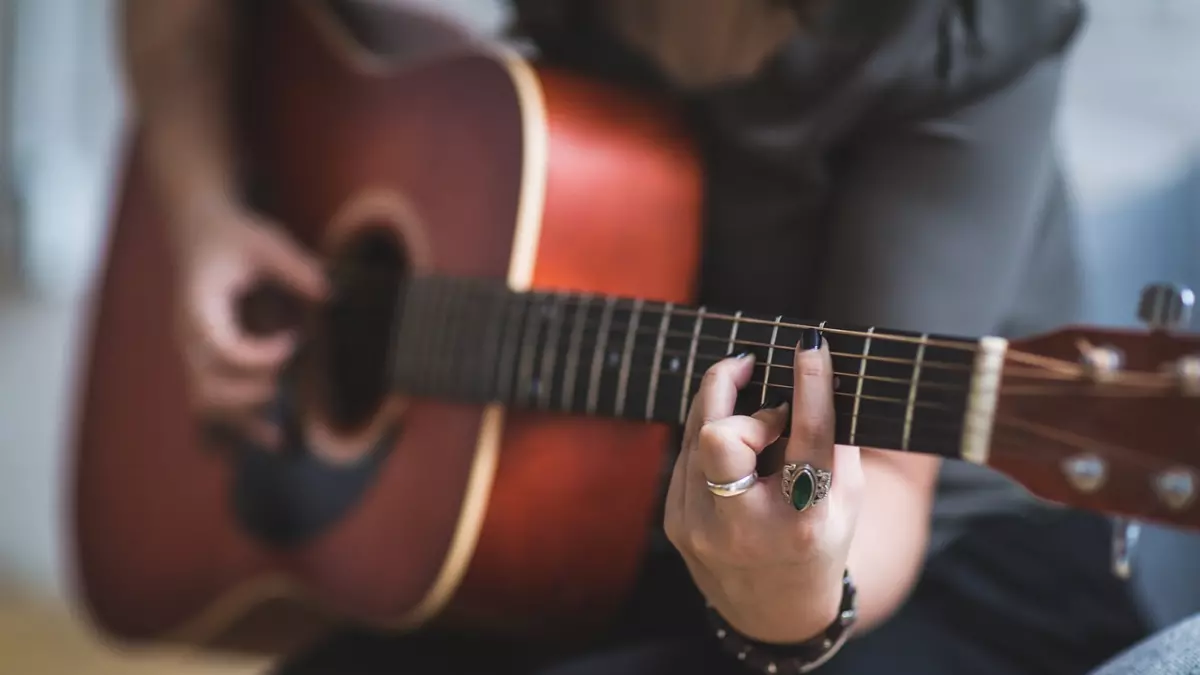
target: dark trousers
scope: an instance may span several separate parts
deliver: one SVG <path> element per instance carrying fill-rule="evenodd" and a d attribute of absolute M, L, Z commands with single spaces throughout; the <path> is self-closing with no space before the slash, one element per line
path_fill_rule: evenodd
<path fill-rule="evenodd" d="M 850 642 L 840 654 L 820 669 L 822 675 L 894 673 L 1000 675 L 1085 675 L 1146 635 L 1126 586 L 1109 573 L 1110 527 L 1101 517 L 1067 511 L 1043 511 L 1030 516 L 1003 516 L 981 520 L 963 537 L 928 561 L 921 581 L 904 607 L 888 622 Z M 357 633 L 338 635 L 281 665 L 277 675 L 478 675 L 487 674 L 594 675 L 621 673 L 636 675 L 733 675 L 745 672 L 735 660 L 721 653 L 701 618 L 702 603 L 679 560 L 666 552 L 656 557 L 617 631 L 580 653 L 551 655 L 532 646 L 448 635 L 388 637 Z"/>

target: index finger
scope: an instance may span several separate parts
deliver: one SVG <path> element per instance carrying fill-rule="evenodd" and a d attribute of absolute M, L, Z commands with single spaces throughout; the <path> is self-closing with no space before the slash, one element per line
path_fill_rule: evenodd
<path fill-rule="evenodd" d="M 257 337 L 246 334 L 240 326 L 230 299 L 232 293 L 215 290 L 200 297 L 198 338 L 204 341 L 206 350 L 214 352 L 217 358 L 224 366 L 238 370 L 272 370 L 289 357 L 295 345 L 296 336 L 290 331 L 267 337 Z"/>
<path fill-rule="evenodd" d="M 696 395 L 693 399 L 685 425 L 685 447 L 693 445 L 700 428 L 703 424 L 732 415 L 735 407 L 738 391 L 748 384 L 753 373 L 754 355 L 749 352 L 744 352 L 736 356 L 723 359 L 714 364 L 704 373 Z"/>

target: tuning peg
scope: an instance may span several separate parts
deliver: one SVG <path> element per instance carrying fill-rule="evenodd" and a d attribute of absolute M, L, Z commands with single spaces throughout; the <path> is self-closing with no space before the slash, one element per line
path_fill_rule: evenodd
<path fill-rule="evenodd" d="M 1185 327 L 1190 323 L 1192 310 L 1195 303 L 1195 295 L 1191 289 L 1183 286 L 1162 283 L 1148 285 L 1143 289 L 1138 309 L 1138 318 L 1150 328 L 1157 330 L 1170 330 Z"/>
<path fill-rule="evenodd" d="M 1114 575 L 1121 579 L 1126 580 L 1130 578 L 1132 571 L 1132 555 L 1137 543 L 1140 532 L 1140 525 L 1133 521 L 1118 517 L 1113 522 L 1114 529 L 1112 545 L 1112 570 Z"/>

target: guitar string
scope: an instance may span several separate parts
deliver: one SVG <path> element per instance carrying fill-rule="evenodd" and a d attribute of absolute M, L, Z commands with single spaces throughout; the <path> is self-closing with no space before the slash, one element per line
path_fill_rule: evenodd
<path fill-rule="evenodd" d="M 952 413 L 965 416 L 970 413 L 960 408 L 951 407 L 940 404 L 891 397 L 856 394 L 845 392 L 834 392 L 834 396 L 871 400 L 887 404 L 909 407 L 910 403 L 915 407 Z M 995 426 L 1000 429 L 1005 425 L 1032 425 L 1032 429 L 1025 430 L 1031 433 L 1039 433 L 1044 436 L 1058 436 L 1063 433 L 1049 426 L 1026 422 L 1018 422 L 1001 418 L 995 418 Z M 795 388 L 790 384 L 756 381 L 752 380 L 746 386 L 757 386 L 786 391 L 791 391 Z M 1080 436 L 1074 447 L 1082 448 L 1090 445 L 1094 447 L 1098 444 Z M 1120 454 L 1129 454 L 1129 451 L 1117 446 L 1108 446 Z M 697 355 L 713 359 L 713 363 L 726 357 L 712 355 Z M 704 376 L 702 372 L 691 375 L 691 381 L 701 380 Z M 772 368 L 785 368 L 782 364 L 772 364 Z M 646 372 L 651 369 L 638 368 L 637 373 Z M 1058 438 L 1059 443 L 1073 445 L 1067 441 Z M 857 379 L 858 375 L 848 375 L 849 380 Z M 833 374 L 838 377 L 847 376 L 837 373 Z M 660 369 L 660 372 L 665 371 L 669 373 L 669 369 Z M 687 391 L 691 392 L 692 386 L 690 384 Z M 885 418 L 898 422 L 895 418 Z M 763 362 L 764 372 L 767 365 Z M 641 355 L 645 355 L 644 349 Z"/>
<path fill-rule="evenodd" d="M 1014 379 L 1025 378 L 1036 380 L 1051 380 L 1052 384 L 1039 384 L 1035 391 L 1052 395 L 1063 390 L 1076 391 L 1068 387 L 1079 382 L 1079 378 L 1041 378 L 1038 371 L 1018 371 L 1005 367 L 1004 374 Z M 1170 388 L 1175 381 L 1155 374 L 1155 382 L 1124 384 L 1139 384 L 1146 387 L 1154 387 L 1156 390 L 1118 388 L 1087 392 L 1087 395 L 1139 396 L 1159 394 L 1161 389 Z M 904 377 L 889 377 L 834 371 L 835 376 L 868 381 L 876 381 L 907 386 L 912 384 L 912 378 Z M 958 385 L 942 382 L 927 382 L 922 379 L 918 384 L 921 389 L 931 388 L 955 392 L 967 391 L 971 386 Z M 756 361 L 754 368 L 768 368 L 792 373 L 794 366 L 790 363 L 785 363 Z M 697 361 L 706 360 L 710 366 L 731 357 L 700 354 L 696 354 Z M 663 355 L 686 356 L 687 352 L 680 350 L 664 350 Z M 1006 381 L 1003 388 L 1006 394 L 1021 389 Z M 1057 386 L 1052 383 L 1061 383 L 1063 386 Z M 837 356 L 854 356 L 833 354 Z"/>
<path fill-rule="evenodd" d="M 726 337 L 702 334 L 695 336 L 690 332 L 668 331 L 660 333 L 657 329 L 639 328 L 631 332 L 636 336 L 662 336 L 666 339 L 673 338 L 699 341 L 716 344 L 772 349 L 782 355 L 792 354 L 799 350 L 794 347 L 738 338 L 732 342 Z M 831 350 L 831 356 L 854 361 L 869 361 L 907 366 L 915 366 L 919 361 L 915 358 L 892 357 Z M 1047 373 L 1039 369 L 1028 371 L 1017 371 L 1006 367 L 1005 374 L 1038 377 L 1048 380 L 1075 380 L 1083 371 L 1082 367 L 1076 367 L 1077 373 Z M 974 365 L 939 361 L 935 359 L 919 359 L 921 367 L 965 372 L 974 371 Z M 599 329 L 601 324 L 594 322 L 584 322 L 583 344 L 594 346 L 599 342 L 600 330 L 588 331 L 585 329 Z M 609 335 L 626 334 L 630 332 L 627 325 L 610 323 L 605 333 Z M 772 368 L 792 368 L 782 363 L 772 362 Z M 1010 351 L 1008 357 L 1015 357 L 1018 352 Z M 1121 374 L 1114 374 L 1115 379 L 1121 379 Z M 643 346 L 634 348 L 643 351 Z M 728 358 L 728 354 L 717 359 Z M 1154 374 L 1156 381 L 1161 377 Z"/>
<path fill-rule="evenodd" d="M 1065 456 L 1085 450 L 1092 452 L 1103 452 L 1144 468 L 1160 467 L 1170 464 L 1185 466 L 1194 470 L 1200 470 L 1195 465 L 1148 458 L 1143 453 L 1111 443 L 1099 442 L 1042 424 L 1013 419 L 1002 414 L 993 418 L 993 433 L 998 442 L 1003 436 L 1010 440 L 1016 435 L 1031 436 L 1043 445 L 1037 448 L 1005 449 L 1003 457 L 1058 462 Z M 961 441 L 963 422 L 952 423 L 925 419 L 921 424 L 922 432 L 934 434 L 933 443 L 927 443 L 928 450 L 901 450 L 885 447 L 881 450 L 934 454 L 944 457 L 957 455 Z M 835 410 L 835 418 L 878 421 L 890 424 L 903 424 L 904 420 L 894 416 L 873 415 Z M 1045 446 L 1047 442 L 1066 447 L 1070 452 L 1047 456 Z M 868 442 L 872 436 L 886 436 L 879 429 L 873 429 L 859 437 L 865 442 L 855 444 L 864 447 L 872 447 Z M 964 421 L 975 412 L 961 409 L 938 410 L 953 413 Z M 897 399 L 873 398 L 883 403 L 907 405 L 907 401 Z M 835 392 L 834 396 L 854 398 L 856 394 Z M 745 387 L 763 386 L 764 382 L 752 380 Z M 766 386 L 791 389 L 791 386 L 772 383 Z M 702 379 L 703 375 L 692 375 L 693 380 Z"/>
<path fill-rule="evenodd" d="M 923 401 L 911 401 L 907 398 L 900 398 L 884 396 L 876 396 L 845 392 L 833 392 L 835 397 L 851 398 L 874 401 L 891 405 L 908 407 L 910 405 L 924 409 L 953 414 L 964 418 L 969 414 L 975 414 L 963 408 Z M 771 388 L 781 391 L 794 391 L 794 386 L 790 384 L 771 382 L 765 382 L 752 379 L 746 386 L 755 386 Z M 1035 428 L 1043 429 L 1043 433 L 1057 434 L 1058 432 L 1051 427 L 1039 425 Z M 691 382 L 695 382 L 703 379 L 703 373 L 696 373 L 691 376 Z M 846 377 L 854 381 L 859 375 L 846 375 L 834 373 L 836 377 Z M 893 422 L 903 422 L 895 417 L 887 418 L 880 416 L 874 416 L 879 419 L 887 419 Z M 642 373 L 653 371 L 652 369 L 639 368 L 632 371 Z M 671 373 L 668 368 L 659 370 L 668 374 L 680 375 L 677 373 Z M 931 421 L 927 420 L 922 423 L 922 428 L 926 428 Z M 690 395 L 694 385 L 689 385 L 688 390 Z M 714 359 L 719 360 L 724 357 L 709 356 Z M 1005 423 L 997 420 L 998 425 Z M 957 429 L 961 430 L 961 422 Z M 553 381 L 549 386 L 553 387 Z M 935 427 L 941 426 L 935 423 Z"/>
<path fill-rule="evenodd" d="M 1144 455 L 1120 446 L 1095 442 L 1090 439 L 1076 435 L 1041 424 L 1011 419 L 1006 416 L 994 418 L 993 425 L 995 438 L 1012 437 L 1019 434 L 1034 437 L 1043 443 L 1048 442 L 1063 446 L 1077 452 L 1086 448 L 1092 451 L 1108 450 L 1110 454 L 1124 456 L 1126 461 L 1149 467 L 1151 460 Z M 1048 456 L 1044 448 L 1023 452 L 1006 451 L 1005 457 L 1019 457 L 1042 461 L 1058 461 L 1056 457 Z M 891 424 L 896 424 L 902 421 L 894 417 L 868 416 L 853 412 L 850 418 L 875 419 Z M 908 400 L 885 397 L 871 397 L 884 403 L 908 406 Z M 747 386 L 756 385 L 791 390 L 791 385 L 751 381 Z M 968 412 L 937 406 L 922 406 L 928 408 L 951 411 L 965 416 Z M 936 424 L 930 429 L 928 420 L 922 424 L 923 431 L 938 430 L 943 425 Z M 716 362 L 726 357 L 702 354 L 697 356 Z M 941 438 L 943 442 L 951 443 L 951 449 L 956 448 L 958 440 L 951 438 Z M 854 397 L 857 395 L 836 391 L 834 396 Z M 782 364 L 770 364 L 774 368 L 791 368 Z M 693 376 L 693 380 L 702 379 L 703 372 Z M 855 379 L 858 375 L 837 375 Z M 796 350 L 776 347 L 783 352 Z M 713 337 L 711 341 L 728 342 Z M 848 354 L 847 357 L 854 358 L 861 355 Z M 842 418 L 846 416 L 845 412 L 837 414 Z M 961 424 L 956 428 L 961 431 Z M 1164 464 L 1160 459 L 1157 464 Z M 768 365 L 762 362 L 764 368 Z"/>
<path fill-rule="evenodd" d="M 1090 439 L 1037 423 L 1010 419 L 1006 416 L 996 417 L 994 431 L 997 438 L 1019 434 L 1032 435 L 1040 440 L 1059 444 L 1076 451 L 1087 449 L 1094 452 L 1105 449 L 1128 457 L 1129 461 L 1146 466 L 1150 460 L 1144 455 L 1119 446 L 1103 443 L 1098 444 Z M 1076 376 L 1083 371 L 1078 365 L 1064 360 L 1019 352 L 1006 355 L 1006 359 L 1058 370 L 1061 375 Z M 740 321 L 785 326 L 784 322 L 774 322 L 722 315 L 715 313 L 706 313 L 705 318 L 727 319 L 736 322 Z M 1042 452 L 1028 453 L 1029 458 L 1044 461 L 1056 460 Z M 747 384 L 792 389 L 790 385 L 761 382 L 752 382 Z M 891 339 L 904 337 L 873 334 L 872 339 Z M 908 400 L 884 398 L 884 402 L 908 404 Z M 899 419 L 875 416 L 879 419 L 891 423 L 900 423 Z M 837 330 L 844 334 L 868 335 L 864 332 Z M 844 357 L 861 359 L 863 355 L 843 354 Z M 782 364 L 771 364 L 772 368 L 791 368 Z M 782 352 L 796 351 L 788 348 L 774 347 Z M 811 327 L 801 324 L 792 324 L 788 327 Z M 1013 456 L 1019 453 L 1005 452 L 1005 456 Z M 914 338 L 907 338 L 902 341 L 921 341 Z M 713 356 L 713 362 L 726 358 Z M 727 341 L 703 336 L 712 341 Z M 949 345 L 953 348 L 966 349 L 959 345 Z M 837 329 L 826 328 L 824 332 L 832 332 Z M 699 316 L 699 312 L 689 312 L 693 316 Z M 837 375 L 854 378 L 858 375 Z M 1192 464 L 1185 464 L 1189 468 L 1196 470 Z M 692 379 L 703 378 L 702 373 Z M 683 314 L 688 310 L 682 310 L 678 314 Z M 854 394 L 842 394 L 849 397 Z"/>
<path fill-rule="evenodd" d="M 1076 380 L 1085 372 L 1084 367 L 1073 362 L 1030 354 L 1016 350 L 1008 350 L 1005 356 L 1006 360 L 1026 365 L 1031 365 L 1038 369 L 1032 372 L 1019 372 L 1008 366 L 1005 371 L 1007 375 L 1024 375 L 1050 380 Z M 1170 379 L 1158 373 L 1139 373 L 1119 372 L 1113 374 L 1108 384 L 1138 384 L 1157 386 Z M 831 355 L 843 358 L 900 364 L 914 366 L 918 359 L 833 351 Z M 704 334 L 694 335 L 690 332 L 666 331 L 661 334 L 664 338 L 693 339 L 714 343 L 731 344 L 726 337 Z M 661 333 L 655 328 L 641 328 L 631 331 L 629 325 L 610 322 L 606 332 L 647 336 L 657 336 Z M 731 343 L 737 346 L 767 348 L 786 354 L 794 352 L 796 348 L 750 340 L 740 339 Z M 974 370 L 972 365 L 943 362 L 933 359 L 921 359 L 921 367 L 965 371 Z M 937 347 L 949 344 L 962 351 L 975 351 L 975 347 L 967 348 L 937 340 L 927 340 L 926 347 Z M 827 327 L 822 332 L 866 336 L 867 332 L 838 330 Z M 732 323 L 756 323 L 750 319 L 742 317 L 729 317 Z M 562 295 L 549 295 L 545 297 L 560 300 L 560 306 L 566 308 L 570 303 L 561 301 Z M 872 340 L 882 340 L 888 338 L 885 333 L 871 333 Z M 595 322 L 585 321 L 584 329 L 599 328 Z M 723 320 L 721 315 L 705 313 L 705 318 L 715 318 Z M 776 322 L 760 322 L 761 325 L 775 326 Z M 584 332 L 594 340 L 598 336 L 588 331 Z M 921 344 L 920 338 L 905 341 Z M 552 315 L 544 318 L 552 321 Z"/>
<path fill-rule="evenodd" d="M 1065 433 L 1069 435 L 1069 432 L 1061 432 L 1051 427 L 1034 423 L 1020 422 L 1015 422 L 1011 420 L 1005 420 L 1002 422 L 998 420 L 998 423 L 1011 425 L 1015 424 L 1034 425 L 1031 430 L 1044 436 L 1060 436 Z M 870 397 L 871 400 L 875 400 L 886 403 L 895 404 L 909 405 L 909 400 L 905 399 L 899 399 L 888 397 Z M 771 387 L 790 391 L 793 387 L 789 384 L 765 383 L 754 383 L 760 386 Z M 691 337 L 701 337 L 710 341 L 719 341 L 730 344 L 741 344 L 750 341 L 729 341 L 705 335 L 701 336 L 694 335 Z M 941 406 L 934 404 L 927 404 L 918 401 L 913 403 L 922 407 L 943 410 L 949 410 L 945 406 Z M 562 296 L 548 296 L 553 297 L 559 302 L 560 306 L 565 306 L 571 304 L 568 302 L 564 302 Z M 864 398 L 860 395 L 850 394 L 842 392 L 836 392 L 835 395 L 848 396 L 858 398 Z M 782 326 L 784 322 L 761 322 L 770 325 L 778 324 Z M 1042 361 L 1058 364 L 1063 362 L 1051 359 Z M 780 348 L 780 352 L 795 351 L 795 349 Z M 853 358 L 857 357 L 862 359 L 862 355 L 848 355 L 847 353 L 846 357 Z M 658 331 L 645 331 L 645 333 L 658 335 Z M 729 317 L 735 321 L 741 320 L 741 317 Z M 606 332 L 610 334 L 617 331 L 611 328 Z M 1068 443 L 1068 441 L 1058 438 L 1059 442 Z M 624 326 L 625 332 L 629 332 L 629 326 Z M 1087 443 L 1091 442 L 1085 439 L 1081 442 Z M 776 367 L 784 368 L 783 363 Z M 702 373 L 695 377 L 703 378 Z M 692 315 L 699 316 L 698 312 Z M 709 357 L 718 360 L 720 360 L 716 357 Z M 1115 448 L 1120 452 L 1121 448 Z M 526 310 L 532 308 L 527 306 Z M 540 335 L 540 331 L 538 331 L 537 335 Z M 765 368 L 767 364 L 763 364 Z"/>
<path fill-rule="evenodd" d="M 1005 355 L 1007 375 L 1016 375 L 1008 361 L 1033 366 L 1042 370 L 1027 375 L 1046 379 L 1078 379 L 1084 372 L 1084 367 L 1075 362 L 1008 349 Z M 511 294 L 506 297 L 518 300 L 528 308 L 548 299 L 564 309 L 600 298 L 606 300 L 611 299 L 615 306 L 622 302 L 630 303 L 629 310 L 637 300 L 613 296 L 582 293 L 551 293 L 535 291 L 521 294 Z M 812 327 L 821 328 L 825 333 L 859 336 L 867 336 L 868 332 L 805 324 L 777 321 L 706 311 L 702 314 L 705 320 L 717 320 L 777 327 L 800 328 Z M 968 346 L 944 340 L 871 332 L 871 339 L 877 341 L 906 342 L 973 352 L 977 351 L 977 345 Z M 1160 386 L 1169 379 L 1160 374 L 1118 372 L 1112 374 L 1107 384 L 1140 384 L 1146 386 Z M 832 355 L 847 358 L 914 365 L 917 360 L 836 352 Z M 796 350 L 781 346 L 741 339 L 734 344 L 742 346 L 771 348 L 785 354 Z M 972 366 L 939 362 L 933 359 L 922 360 L 922 367 L 970 370 Z M 701 334 L 694 336 L 668 332 L 665 337 L 690 337 L 713 342 L 727 342 L 722 337 Z M 671 306 L 672 316 L 701 316 L 701 312 L 692 308 Z M 462 286 L 472 283 L 471 279 L 457 278 L 450 284 L 443 283 L 440 290 L 454 290 L 455 285 Z M 469 294 L 465 299 L 477 299 L 494 300 L 501 290 L 491 287 L 492 295 L 482 296 L 478 293 Z M 667 313 L 667 303 L 652 302 L 648 312 Z M 625 329 L 628 333 L 628 326 L 610 326 L 610 333 Z M 638 329 L 635 334 L 657 334 L 658 331 Z M 438 290 L 439 284 L 434 284 L 434 290 Z M 643 305 L 642 315 L 647 311 Z"/>
<path fill-rule="evenodd" d="M 1121 446 L 1084 437 L 1043 424 L 1014 419 L 1006 415 L 998 415 L 993 418 L 993 432 L 998 441 L 1002 435 L 1018 433 L 1032 436 L 1042 443 L 1049 442 L 1068 447 L 1073 454 L 1084 451 L 1101 452 L 1122 458 L 1126 462 L 1148 467 L 1168 464 L 1165 460 L 1151 461 L 1143 453 Z M 983 413 L 961 409 L 934 408 L 941 412 L 948 412 L 960 417 L 962 421 L 954 423 L 924 419 L 921 423 L 922 432 L 949 435 L 935 436 L 935 440 L 950 444 L 949 448 L 935 454 L 946 456 L 946 450 L 958 451 L 963 425 L 969 416 Z M 904 420 L 894 416 L 872 415 L 842 411 L 836 411 L 834 417 L 887 422 L 891 424 L 903 424 Z M 1026 450 L 1006 450 L 1003 456 L 1016 458 L 1058 461 L 1063 457 L 1047 457 L 1043 448 Z M 880 397 L 862 397 L 887 404 L 907 406 L 907 401 Z M 845 392 L 834 392 L 834 397 L 855 398 L 856 394 Z M 765 386 L 792 390 L 790 385 L 770 383 Z M 745 387 L 765 385 L 762 381 L 751 380 Z M 1182 465 L 1196 470 L 1200 468 L 1186 462 Z M 702 379 L 703 375 L 692 375 L 693 380 Z M 877 430 L 873 430 L 875 435 L 883 435 Z"/>
<path fill-rule="evenodd" d="M 1142 455 L 1136 451 L 1103 441 L 1099 441 L 1048 425 L 1040 423 L 1014 419 L 1009 415 L 1000 414 L 994 417 L 994 429 L 1017 428 L 1036 435 L 1043 440 L 1050 440 L 1072 448 L 1077 451 L 1088 450 L 1092 452 L 1108 451 L 1125 456 L 1135 461 Z M 899 399 L 889 399 L 885 397 L 875 397 L 870 399 L 881 403 L 908 406 L 908 401 Z M 793 389 L 792 385 L 779 385 L 772 383 L 766 383 L 766 387 Z M 952 410 L 951 412 L 962 414 L 964 421 L 975 411 L 961 411 Z M 856 394 L 835 392 L 834 396 L 856 397 Z M 763 386 L 764 382 L 750 381 L 747 386 Z M 898 420 L 894 417 L 884 418 L 877 416 L 883 419 Z"/>
<path fill-rule="evenodd" d="M 1021 388 L 1012 384 L 1011 378 L 1026 377 L 1033 380 L 1057 378 L 1043 378 L 1041 372 L 1026 375 L 1011 372 L 1011 367 L 1004 370 L 1011 380 L 1003 384 L 1005 393 L 1011 395 L 1055 395 L 1061 388 L 1044 385 Z M 1147 397 L 1172 388 L 1173 379 L 1158 377 L 1156 382 L 1150 383 L 1161 391 L 1133 391 L 1123 388 L 1107 388 L 1088 391 L 1087 396 L 1126 397 Z M 890 378 L 881 376 L 835 370 L 831 375 L 853 381 L 874 381 L 896 384 L 911 385 L 911 378 Z M 935 389 L 949 392 L 960 393 L 969 390 L 970 386 L 921 381 L 918 386 L 921 390 Z M 909 398 L 862 395 L 839 392 L 841 396 L 857 396 L 863 399 L 905 405 L 909 405 Z M 769 369 L 790 372 L 794 369 L 791 364 L 756 361 L 754 371 Z M 695 354 L 696 363 L 711 365 L 729 357 L 723 355 Z M 913 405 L 921 408 L 953 411 L 957 408 L 915 399 Z M 643 357 L 650 353 L 650 347 L 634 346 L 630 351 L 630 361 L 635 356 Z M 658 372 L 663 375 L 678 376 L 677 366 L 665 365 L 659 367 Z M 653 372 L 653 368 L 631 367 L 625 370 L 630 374 L 644 375 Z M 677 357 L 692 356 L 689 352 L 678 350 L 662 350 L 660 354 Z M 833 353 L 833 355 L 854 360 L 862 359 L 860 354 Z M 773 382 L 767 386 L 791 391 L 792 385 Z M 693 381 L 703 378 L 703 372 L 693 374 Z M 785 348 L 776 348 L 781 352 L 796 351 Z M 728 340 L 714 340 L 727 344 Z M 1079 380 L 1075 379 L 1067 383 L 1072 384 Z"/>
<path fill-rule="evenodd" d="M 970 345 L 936 338 L 898 335 L 886 332 L 843 329 L 817 324 L 732 315 L 722 311 L 711 311 L 669 303 L 583 292 L 556 292 L 532 291 L 521 293 L 513 293 L 505 290 L 514 299 L 523 300 L 526 305 L 533 305 L 540 299 L 553 298 L 562 308 L 573 308 L 582 302 L 607 301 L 611 300 L 614 304 L 627 303 L 632 307 L 633 302 L 642 302 L 642 312 L 663 313 L 670 304 L 672 316 L 697 317 L 703 316 L 704 320 L 722 320 L 736 323 L 755 324 L 775 328 L 789 328 L 793 329 L 818 328 L 826 333 L 862 337 L 870 336 L 873 341 L 896 342 L 915 344 L 972 352 L 978 352 L 978 342 L 964 338 Z M 1034 365 L 1069 376 L 1078 375 L 1082 367 L 1071 361 L 1013 350 L 1005 358 L 1029 365 Z M 464 277 L 453 278 L 433 277 L 428 279 L 464 286 L 481 281 Z M 493 286 L 484 288 L 497 295 L 502 287 Z M 489 295 L 488 300 L 496 299 Z"/>
<path fill-rule="evenodd" d="M 969 344 L 934 338 L 925 338 L 859 330 L 838 328 L 809 323 L 798 323 L 791 320 L 773 320 L 732 314 L 722 311 L 712 311 L 671 304 L 671 315 L 681 317 L 698 317 L 703 316 L 704 320 L 734 321 L 739 323 L 791 329 L 821 328 L 825 333 L 864 337 L 871 334 L 872 339 L 895 342 L 917 343 L 969 352 L 978 351 L 975 341 L 964 338 Z M 511 299 L 530 305 L 536 305 L 541 300 L 557 300 L 563 309 L 572 309 L 582 302 L 603 304 L 611 301 L 616 309 L 623 311 L 629 310 L 638 299 L 600 294 L 534 291 L 519 293 L 504 291 L 492 286 L 473 289 L 474 294 L 489 301 L 503 300 L 501 293 L 507 293 Z M 420 288 L 471 284 L 476 280 L 435 278 L 421 279 Z M 666 311 L 667 302 L 643 300 L 641 312 L 659 314 Z M 427 284 L 430 279 L 440 283 Z"/>
<path fill-rule="evenodd" d="M 913 359 L 879 356 L 854 352 L 830 351 L 831 356 L 852 362 L 872 361 L 914 367 L 919 363 L 922 369 L 931 368 L 973 373 L 974 365 L 940 362 L 933 359 Z M 663 337 L 692 340 L 694 336 L 699 341 L 744 347 L 772 348 L 782 356 L 794 354 L 798 348 L 742 339 L 729 340 L 725 337 L 666 331 Z M 1084 374 L 1083 368 L 1075 366 L 1076 373 L 1048 373 L 1039 369 L 1023 370 L 1006 364 L 1004 372 L 1007 377 L 1023 377 L 1044 381 L 1077 383 Z M 1165 374 L 1151 373 L 1142 374 L 1126 373 L 1114 373 L 1107 385 L 1134 385 L 1148 387 L 1169 387 L 1175 380 Z M 922 382 L 921 387 L 929 386 L 952 391 L 966 391 L 970 386 L 944 383 Z M 600 331 L 585 331 L 580 341 L 583 346 L 595 347 L 599 341 Z M 881 377 L 841 371 L 834 373 L 840 377 L 884 381 Z M 730 356 L 699 353 L 695 355 L 696 361 L 705 360 L 711 365 Z M 791 363 L 771 361 L 770 368 L 789 372 L 793 367 Z M 628 333 L 628 326 L 610 325 L 607 335 Z M 634 334 L 646 336 L 658 336 L 660 332 L 654 329 L 636 329 Z M 636 344 L 632 352 L 644 357 L 650 348 Z M 690 356 L 690 353 L 677 350 L 663 350 L 663 355 Z M 1118 395 L 1129 390 L 1108 389 L 1110 395 Z M 894 382 L 910 383 L 910 378 L 893 378 Z M 756 366 L 766 367 L 766 361 L 757 360 Z M 670 373 L 670 368 L 663 367 L 659 372 Z M 637 369 L 631 372 L 645 373 L 646 369 Z M 588 328 L 599 327 L 594 323 L 584 326 Z M 536 330 L 535 335 L 540 337 L 541 332 Z M 1018 352 L 1010 352 L 1014 357 Z"/>

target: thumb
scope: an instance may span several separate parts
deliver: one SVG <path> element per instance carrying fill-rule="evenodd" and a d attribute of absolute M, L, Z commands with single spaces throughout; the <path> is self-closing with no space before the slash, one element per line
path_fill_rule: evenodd
<path fill-rule="evenodd" d="M 325 277 L 323 268 L 317 258 L 309 253 L 287 233 L 271 226 L 263 231 L 264 237 L 260 251 L 260 260 L 264 265 L 268 274 L 309 300 L 321 300 L 329 293 L 328 281 Z"/>

